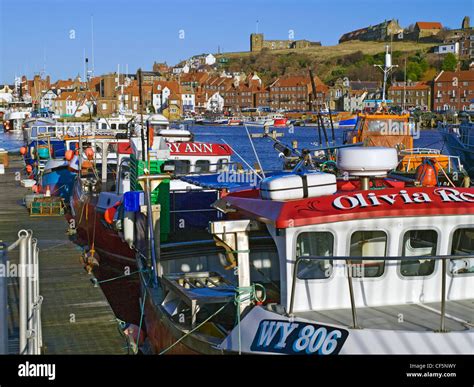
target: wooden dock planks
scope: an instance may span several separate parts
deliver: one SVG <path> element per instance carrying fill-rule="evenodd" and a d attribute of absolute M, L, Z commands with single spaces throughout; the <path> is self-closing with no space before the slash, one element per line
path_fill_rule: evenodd
<path fill-rule="evenodd" d="M 37 238 L 40 250 L 40 294 L 44 297 L 42 315 L 44 352 L 48 354 L 127 354 L 126 343 L 119 330 L 113 311 L 100 287 L 94 287 L 91 281 L 92 276 L 87 274 L 80 261 L 80 248 L 71 241 L 66 233 L 68 225 L 64 217 L 30 217 L 28 211 L 22 204 L 23 196 L 32 191 L 20 186 L 20 181 L 15 180 L 15 172 L 21 171 L 23 165 L 19 156 L 10 156 L 10 164 L 4 175 L 0 175 L 0 240 L 10 244 L 17 239 L 17 234 L 20 229 L 31 229 L 35 238 Z M 18 315 L 16 311 L 18 301 L 17 278 L 11 278 L 9 287 L 10 329 L 12 336 L 10 342 L 10 352 L 18 352 L 18 339 L 17 335 Z M 18 256 L 16 251 L 8 256 L 10 262 L 17 262 Z"/>

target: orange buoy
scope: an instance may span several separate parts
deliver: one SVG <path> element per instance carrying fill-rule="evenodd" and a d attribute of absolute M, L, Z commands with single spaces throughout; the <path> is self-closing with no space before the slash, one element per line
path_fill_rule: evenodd
<path fill-rule="evenodd" d="M 85 149 L 85 154 L 88 160 L 92 160 L 94 157 L 94 152 L 92 148 L 89 147 Z"/>
<path fill-rule="evenodd" d="M 438 170 L 434 164 L 430 161 L 425 161 L 417 167 L 416 172 L 415 179 L 420 182 L 421 185 L 427 187 L 432 187 L 437 186 L 438 182 Z"/>
<path fill-rule="evenodd" d="M 24 156 L 26 153 L 27 152 L 27 148 L 23 146 L 20 148 L 20 154 Z"/>
<path fill-rule="evenodd" d="M 107 209 L 104 213 L 104 219 L 108 224 L 112 224 L 114 220 L 115 215 L 118 207 L 119 207 L 121 203 L 122 202 L 118 201 L 111 207 L 107 208 Z"/>
<path fill-rule="evenodd" d="M 33 169 L 31 165 L 26 165 L 26 172 L 29 174 L 31 174 Z"/>
<path fill-rule="evenodd" d="M 67 150 L 65 153 L 65 158 L 67 161 L 71 161 L 73 159 L 74 155 L 74 151 L 72 150 Z"/>
<path fill-rule="evenodd" d="M 92 168 L 93 166 L 92 162 L 87 160 L 83 160 L 81 165 L 82 167 L 82 169 L 86 170 Z"/>

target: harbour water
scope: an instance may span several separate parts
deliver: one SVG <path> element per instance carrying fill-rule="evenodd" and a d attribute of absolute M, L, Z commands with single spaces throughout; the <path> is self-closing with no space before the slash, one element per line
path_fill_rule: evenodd
<path fill-rule="evenodd" d="M 234 127 L 224 126 L 201 126 L 197 125 L 188 127 L 194 134 L 197 141 L 221 143 L 225 141 L 227 143 L 253 167 L 256 160 L 246 131 L 243 126 Z M 321 146 L 318 142 L 319 138 L 317 127 L 294 127 L 293 129 L 285 128 L 278 128 L 276 132 L 284 134 L 279 139 L 284 143 L 291 146 L 292 140 L 296 140 L 298 144 L 298 148 L 316 149 Z M 268 139 L 257 139 L 254 139 L 254 145 L 260 161 L 265 170 L 272 170 L 281 168 L 281 163 L 277 153 L 273 148 L 273 142 Z M 419 138 L 414 138 L 414 147 L 425 148 L 443 149 L 440 133 L 434 129 L 430 130 L 421 130 Z M 10 151 L 18 151 L 23 144 L 23 139 L 21 134 L 17 133 L 4 133 L 2 128 L 0 128 L 0 147 Z M 335 131 L 336 142 L 341 142 L 343 134 L 343 130 L 337 129 Z M 261 133 L 263 129 L 249 128 L 250 133 Z M 233 154 L 232 159 L 236 162 L 242 162 L 237 155 Z M 328 134 L 330 141 L 332 140 L 330 130 Z"/>

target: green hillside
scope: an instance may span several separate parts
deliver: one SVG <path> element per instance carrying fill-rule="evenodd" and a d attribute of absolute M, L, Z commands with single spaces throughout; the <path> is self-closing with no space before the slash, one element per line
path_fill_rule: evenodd
<path fill-rule="evenodd" d="M 216 55 L 218 59 L 224 58 L 228 60 L 221 65 L 229 71 L 257 72 L 266 83 L 279 76 L 288 75 L 307 74 L 307 70 L 310 66 L 322 80 L 329 83 L 342 76 L 347 76 L 351 79 L 370 80 L 381 80 L 380 71 L 374 68 L 373 64 L 383 64 L 386 42 L 372 42 L 352 41 L 333 46 L 315 46 L 303 49 L 269 50 L 264 50 L 258 53 L 244 52 L 227 53 Z M 404 80 L 405 59 L 407 64 L 407 77 L 413 81 L 431 80 L 442 67 L 442 57 L 429 53 L 434 44 L 430 43 L 404 42 L 392 42 L 393 64 L 398 64 L 399 68 L 393 74 L 394 79 Z"/>

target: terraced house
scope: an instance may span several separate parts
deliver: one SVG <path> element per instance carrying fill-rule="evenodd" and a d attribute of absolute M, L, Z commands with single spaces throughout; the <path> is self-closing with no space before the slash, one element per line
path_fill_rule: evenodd
<path fill-rule="evenodd" d="M 406 84 L 403 82 L 398 82 L 389 87 L 388 92 L 388 99 L 393 101 L 393 105 L 400 106 L 406 109 L 417 108 L 424 110 L 430 111 L 432 106 L 431 101 L 431 86 L 422 82 L 407 82 Z"/>
<path fill-rule="evenodd" d="M 471 65 L 470 70 L 460 71 L 441 71 L 435 79 L 434 81 L 433 100 L 433 110 L 438 111 L 445 111 L 449 110 L 456 111 L 469 110 L 471 101 L 474 97 L 474 66 Z"/>
<path fill-rule="evenodd" d="M 326 106 L 329 89 L 316 75 L 314 79 L 316 88 L 315 95 L 310 101 L 311 93 L 313 92 L 310 78 L 303 76 L 291 76 L 279 78 L 269 86 L 269 100 L 267 105 L 274 109 L 293 110 L 301 110 L 301 111 L 320 108 L 324 108 Z"/>

